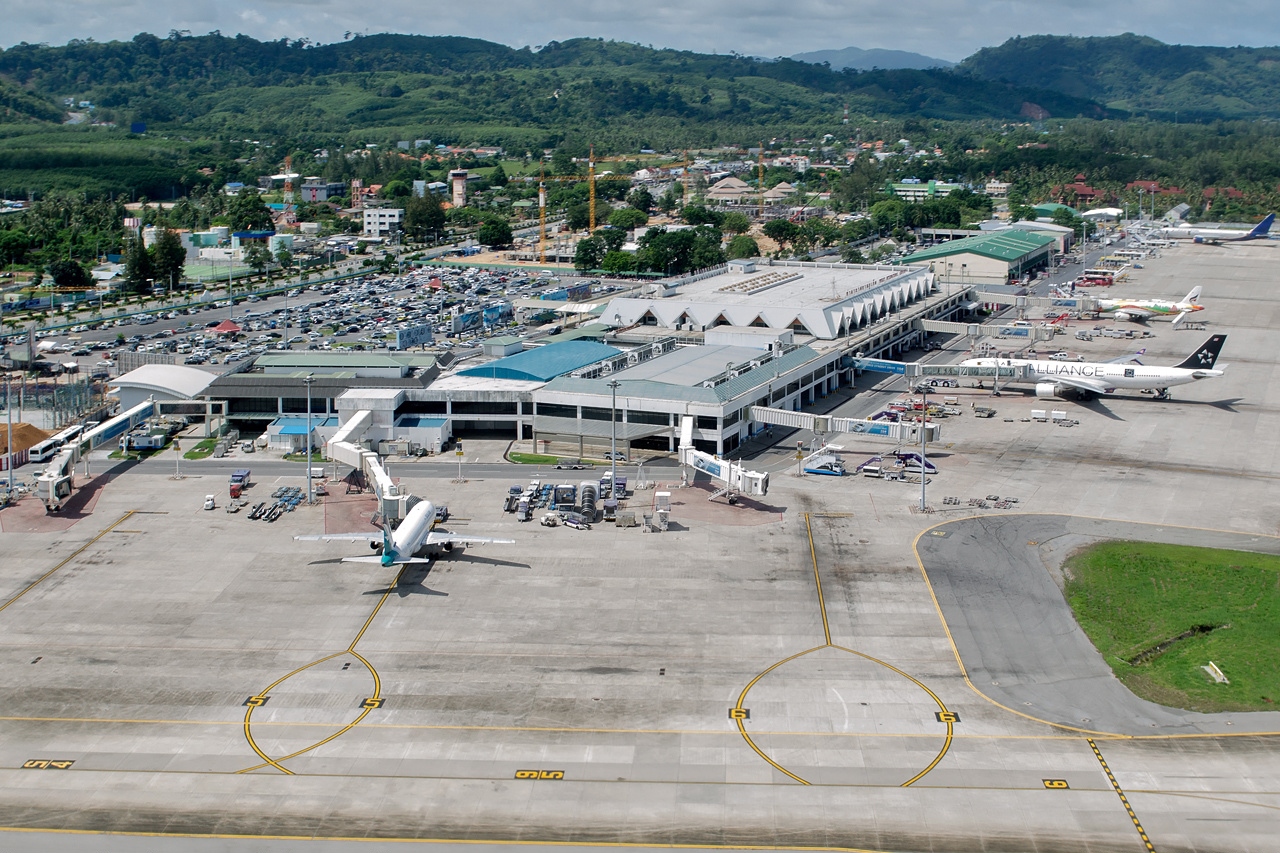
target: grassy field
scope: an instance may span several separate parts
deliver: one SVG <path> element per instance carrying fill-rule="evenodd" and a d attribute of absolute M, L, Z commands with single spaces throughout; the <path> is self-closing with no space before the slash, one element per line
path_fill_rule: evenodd
<path fill-rule="evenodd" d="M 1068 560 L 1066 596 L 1080 624 L 1121 681 L 1137 695 L 1164 705 L 1199 711 L 1274 710 L 1280 698 L 1280 668 L 1274 659 L 1280 642 L 1280 558 L 1245 552 L 1130 542 L 1112 542 L 1093 547 Z M 1231 682 L 1219 685 L 1201 668 L 1213 660 Z"/>

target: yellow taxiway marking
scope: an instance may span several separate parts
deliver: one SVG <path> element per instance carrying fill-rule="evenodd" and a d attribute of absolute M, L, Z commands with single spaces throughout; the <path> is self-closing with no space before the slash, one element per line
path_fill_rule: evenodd
<path fill-rule="evenodd" d="M 744 688 L 730 714 L 741 736 L 752 750 L 775 769 L 803 785 L 813 784 L 771 759 L 755 742 L 744 726 L 749 714 L 743 705 L 750 690 L 767 675 L 785 664 L 815 652 L 831 649 L 849 654 L 877 664 L 910 681 L 926 693 L 936 704 L 939 710 L 936 718 L 947 726 L 942 748 L 924 769 L 900 785 L 905 788 L 913 785 L 934 769 L 948 752 L 954 739 L 954 726 L 958 717 L 947 708 L 941 698 L 921 681 L 887 662 L 858 651 L 833 643 L 818 564 L 809 513 L 804 514 L 806 529 L 824 635 L 824 644 L 797 653 L 775 663 L 754 677 Z"/>
<path fill-rule="evenodd" d="M 101 531 L 40 577 L 9 599 L 0 605 L 1 612 L 20 599 L 40 584 L 77 557 L 104 536 L 111 532 L 119 525 L 138 512 L 137 510 L 130 510 L 106 528 Z"/>
<path fill-rule="evenodd" d="M 256 693 L 253 697 L 266 697 L 271 690 L 290 678 L 314 666 L 344 655 L 352 655 L 364 665 L 373 678 L 374 690 L 361 706 L 362 710 L 354 719 L 329 736 L 306 747 L 274 760 L 262 750 L 253 736 L 252 725 L 253 711 L 264 703 L 249 702 L 243 722 L 244 735 L 251 748 L 264 762 L 244 769 L 238 773 L 248 773 L 270 766 L 288 775 L 296 775 L 281 763 L 316 749 L 342 736 L 361 723 L 371 711 L 382 705 L 380 676 L 372 664 L 354 649 L 360 641 L 387 600 L 402 578 L 409 564 L 404 564 L 395 579 L 381 596 L 355 637 L 346 649 L 320 658 L 290 672 L 275 681 L 262 691 Z"/>
<path fill-rule="evenodd" d="M 972 682 L 948 624 L 918 549 L 919 541 L 934 530 L 952 523 L 993 517 L 988 515 L 975 515 L 948 520 L 922 531 L 911 544 L 921 574 L 964 682 L 977 695 L 990 704 L 1013 715 L 1059 729 L 1099 739 L 1153 740 L 1206 739 L 1249 736 L 1277 736 L 1280 732 L 1187 733 L 1140 735 L 1127 735 L 1083 728 L 1043 719 L 1007 706 L 987 695 Z M 1148 522 L 1098 518 L 1047 512 L 1038 513 L 1022 512 L 1003 515 L 999 518 L 1008 518 L 1013 515 L 1032 516 L 1056 516 L 1089 520 L 1110 521 L 1154 527 L 1177 527 L 1181 529 L 1249 536 L 1274 540 L 1280 538 L 1266 534 L 1250 534 L 1224 530 L 1180 525 L 1164 525 Z"/>

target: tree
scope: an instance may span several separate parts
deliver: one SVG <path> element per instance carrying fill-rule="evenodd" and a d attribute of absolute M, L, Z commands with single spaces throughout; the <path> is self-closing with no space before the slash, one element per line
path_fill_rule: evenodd
<path fill-rule="evenodd" d="M 48 264 L 47 270 L 56 287 L 81 288 L 87 288 L 93 284 L 92 275 L 80 264 L 72 259 L 61 258 Z"/>
<path fill-rule="evenodd" d="M 616 250 L 607 252 L 601 261 L 599 267 L 604 271 L 611 274 L 618 274 L 631 272 L 636 269 L 636 258 L 633 253 Z"/>
<path fill-rule="evenodd" d="M 509 246 L 512 242 L 512 233 L 509 223 L 504 219 L 495 217 L 487 220 L 478 228 L 477 238 L 482 245 L 501 247 Z"/>
<path fill-rule="evenodd" d="M 718 212 L 701 205 L 688 205 L 683 208 L 681 215 L 687 224 L 694 225 L 719 225 L 722 218 Z"/>
<path fill-rule="evenodd" d="M 654 206 L 654 200 L 652 195 L 648 188 L 642 186 L 634 189 L 626 196 L 626 201 L 629 206 L 646 214 L 650 212 Z"/>
<path fill-rule="evenodd" d="M 570 204 L 566 209 L 566 224 L 571 231 L 579 231 L 584 230 L 590 225 L 590 214 L 589 205 L 585 203 Z"/>
<path fill-rule="evenodd" d="M 589 237 L 579 241 L 575 250 L 574 267 L 580 271 L 586 271 L 601 268 L 601 264 L 606 252 L 605 241 L 599 237 Z"/>
<path fill-rule="evenodd" d="M 683 200 L 683 196 L 682 192 L 677 185 L 671 185 L 657 202 L 658 208 L 663 212 L 669 214 L 681 205 Z"/>
<path fill-rule="evenodd" d="M 866 259 L 860 250 L 849 245 L 847 245 L 841 249 L 841 258 L 843 262 L 853 264 L 862 264 L 866 263 Z"/>
<path fill-rule="evenodd" d="M 256 244 L 249 247 L 244 253 L 244 260 L 247 265 L 254 269 L 260 274 L 264 271 L 273 259 L 270 252 L 264 245 Z"/>
<path fill-rule="evenodd" d="M 626 230 L 609 225 L 598 229 L 595 236 L 603 240 L 605 247 L 607 251 L 615 251 L 620 250 L 626 239 Z"/>
<path fill-rule="evenodd" d="M 760 256 L 760 251 L 758 245 L 754 239 L 744 234 L 739 234 L 732 239 L 728 245 L 726 254 L 729 259 L 750 258 Z"/>
<path fill-rule="evenodd" d="M 608 223 L 610 227 L 625 230 L 631 230 L 647 223 L 648 219 L 647 213 L 635 207 L 627 207 L 610 212 Z"/>
<path fill-rule="evenodd" d="M 273 228 L 273 220 L 271 210 L 266 206 L 261 197 L 256 191 L 246 187 L 234 196 L 228 207 L 231 230 L 239 231 L 269 230 Z"/>
<path fill-rule="evenodd" d="M 496 187 L 505 187 L 508 182 L 508 178 L 500 162 L 491 173 L 488 180 L 491 186 Z"/>
<path fill-rule="evenodd" d="M 750 229 L 751 225 L 750 219 L 743 213 L 736 211 L 732 211 L 725 214 L 720 223 L 720 227 L 724 232 L 737 235 L 746 233 Z"/>
<path fill-rule="evenodd" d="M 0 265 L 23 263 L 31 247 L 31 239 L 23 229 L 0 231 Z"/>
<path fill-rule="evenodd" d="M 428 191 L 424 197 L 412 197 L 405 203 L 404 229 L 415 241 L 424 242 L 428 235 L 442 233 L 446 219 L 446 215 L 438 196 Z"/>
<path fill-rule="evenodd" d="M 411 185 L 405 181 L 401 180 L 392 180 L 385 184 L 379 192 L 380 196 L 385 199 L 395 199 L 408 198 L 413 194 Z"/>
<path fill-rule="evenodd" d="M 158 237 L 151 250 L 154 267 L 154 278 L 171 288 L 175 288 L 182 278 L 186 257 L 186 252 L 177 233 L 165 228 Z"/>
<path fill-rule="evenodd" d="M 292 254 L 286 246 L 281 245 L 275 255 L 276 262 L 287 274 L 293 263 L 293 258 Z"/>
<path fill-rule="evenodd" d="M 763 234 L 783 247 L 794 242 L 800 235 L 800 228 L 794 223 L 785 219 L 774 219 L 764 225 Z"/>
<path fill-rule="evenodd" d="M 127 292 L 134 294 L 145 292 L 150 286 L 150 282 L 155 276 L 154 264 L 150 253 L 143 244 L 141 240 L 136 239 L 129 242 L 125 260 L 126 269 L 124 286 Z"/>

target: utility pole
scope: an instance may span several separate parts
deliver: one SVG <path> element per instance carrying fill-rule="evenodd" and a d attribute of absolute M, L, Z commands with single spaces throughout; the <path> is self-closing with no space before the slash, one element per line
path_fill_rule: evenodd
<path fill-rule="evenodd" d="M 617 480 L 616 475 L 617 462 L 616 439 L 616 391 L 620 384 L 618 380 L 614 379 L 607 384 L 611 391 L 611 469 L 610 496 L 616 498 L 614 494 Z"/>
<path fill-rule="evenodd" d="M 314 381 L 314 374 L 310 373 L 303 380 L 306 386 L 307 394 L 307 430 L 305 440 L 305 473 L 307 485 L 308 505 L 314 505 L 313 481 L 311 475 L 310 465 L 311 459 L 312 427 L 312 385 Z"/>

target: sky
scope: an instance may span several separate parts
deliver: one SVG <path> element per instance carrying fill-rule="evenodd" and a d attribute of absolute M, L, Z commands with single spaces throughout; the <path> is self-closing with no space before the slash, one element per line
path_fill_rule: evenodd
<path fill-rule="evenodd" d="M 72 39 L 127 40 L 140 31 L 164 36 L 174 29 L 200 35 L 219 29 L 224 35 L 244 34 L 262 40 L 307 38 L 322 43 L 340 41 L 350 34 L 387 32 L 475 37 L 519 47 L 578 37 L 594 37 L 708 53 L 731 53 L 768 57 L 847 47 L 902 49 L 953 61 L 1017 35 L 1110 35 L 1131 32 L 1179 44 L 1264 46 L 1280 44 L 1280 19 L 1272 2 L 1261 0 L 1013 0 L 914 0 L 908 3 L 862 0 L 693 0 L 642 3 L 621 0 L 491 0 L 479 6 L 421 0 L 135 0 L 0 0 L 0 47 L 24 42 L 60 45 Z"/>

